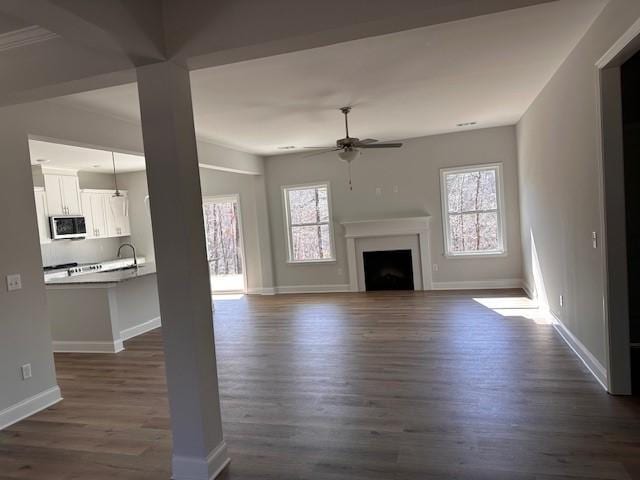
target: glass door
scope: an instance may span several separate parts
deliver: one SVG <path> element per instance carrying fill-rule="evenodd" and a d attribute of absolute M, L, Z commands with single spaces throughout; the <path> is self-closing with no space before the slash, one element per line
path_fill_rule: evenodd
<path fill-rule="evenodd" d="M 203 204 L 207 252 L 211 282 L 211 289 L 213 293 L 230 292 L 245 292 L 245 268 L 239 204 L 237 196 L 227 196 L 225 197 L 208 197 L 204 199 Z"/>

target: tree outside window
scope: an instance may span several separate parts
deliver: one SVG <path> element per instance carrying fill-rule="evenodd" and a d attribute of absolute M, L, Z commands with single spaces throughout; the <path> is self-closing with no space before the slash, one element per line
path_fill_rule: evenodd
<path fill-rule="evenodd" d="M 290 187 L 283 187 L 286 215 L 288 236 L 289 262 L 304 262 L 325 261 L 334 259 L 332 240 L 332 228 L 330 216 L 329 197 L 329 191 L 328 184 Z"/>
<path fill-rule="evenodd" d="M 505 252 L 503 235 L 504 225 L 501 203 L 501 164 L 447 169 L 441 170 L 441 181 L 443 209 L 443 218 L 445 225 L 445 239 L 447 255 L 453 256 L 462 255 L 500 254 Z"/>

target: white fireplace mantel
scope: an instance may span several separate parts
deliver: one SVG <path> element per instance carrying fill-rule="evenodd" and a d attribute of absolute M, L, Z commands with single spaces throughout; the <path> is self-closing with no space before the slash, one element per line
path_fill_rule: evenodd
<path fill-rule="evenodd" d="M 391 237 L 414 235 L 418 236 L 422 290 L 432 290 L 432 281 L 430 251 L 430 216 L 422 216 L 418 217 L 405 217 L 385 219 L 350 221 L 341 222 L 344 228 L 347 246 L 348 265 L 351 291 L 364 291 L 364 285 L 360 285 L 356 245 L 357 239 L 368 238 Z"/>

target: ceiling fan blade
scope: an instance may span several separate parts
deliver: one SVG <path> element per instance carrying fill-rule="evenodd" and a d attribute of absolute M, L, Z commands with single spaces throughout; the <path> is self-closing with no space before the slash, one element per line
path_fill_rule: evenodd
<path fill-rule="evenodd" d="M 374 144 L 362 145 L 359 147 L 365 149 L 380 148 L 398 148 L 402 147 L 403 143 L 382 143 L 380 144 Z"/>
<path fill-rule="evenodd" d="M 363 139 L 358 142 L 359 145 L 365 145 L 375 143 L 376 143 L 380 140 L 369 138 L 365 138 L 367 139 Z"/>
<path fill-rule="evenodd" d="M 304 155 L 303 154 L 303 158 L 306 158 L 320 155 L 337 151 L 342 150 L 341 148 L 334 148 L 330 149 L 326 149 L 321 151 L 318 151 Z"/>

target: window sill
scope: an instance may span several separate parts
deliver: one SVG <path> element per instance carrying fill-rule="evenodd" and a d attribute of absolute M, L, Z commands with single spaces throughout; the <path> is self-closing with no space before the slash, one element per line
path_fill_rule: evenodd
<path fill-rule="evenodd" d="M 322 260 L 307 260 L 299 261 L 287 260 L 287 264 L 292 265 L 309 265 L 326 264 L 337 263 L 337 259 L 326 259 Z"/>
<path fill-rule="evenodd" d="M 448 259 L 474 259 L 497 258 L 503 258 L 508 256 L 507 250 L 502 252 L 477 253 L 450 254 L 445 254 L 444 257 Z"/>

